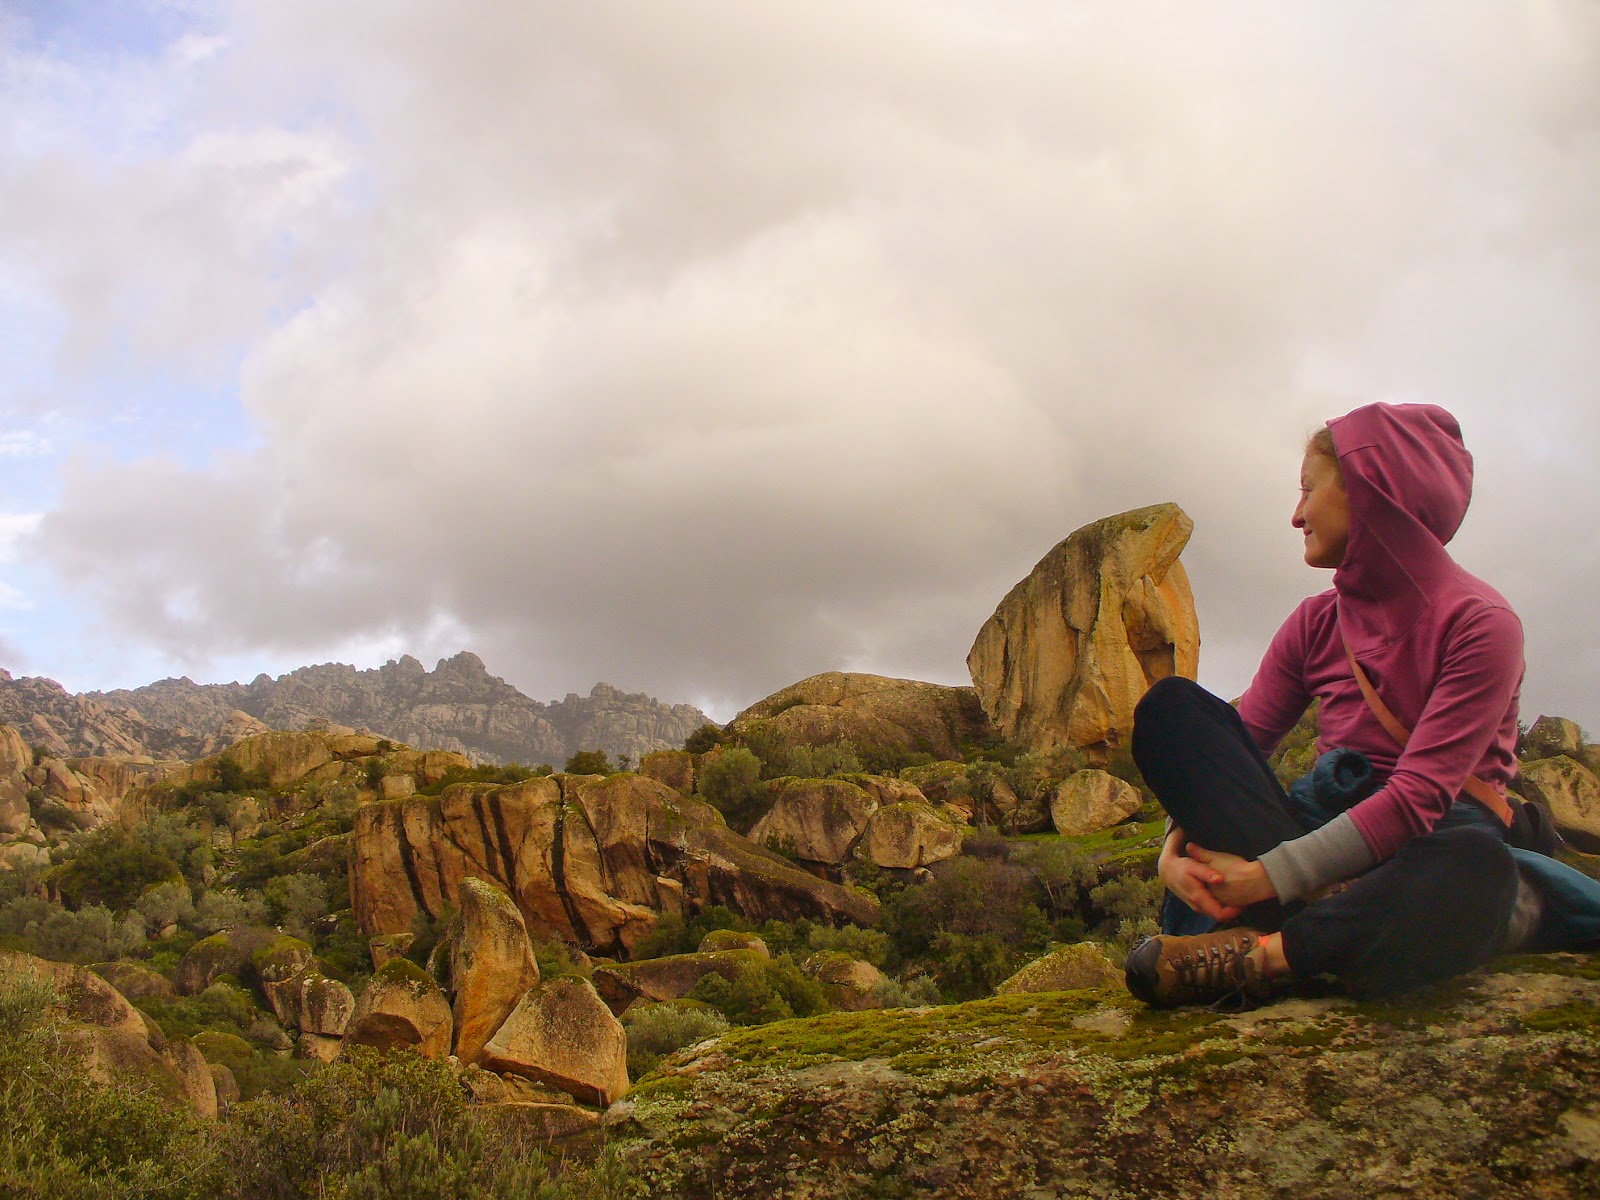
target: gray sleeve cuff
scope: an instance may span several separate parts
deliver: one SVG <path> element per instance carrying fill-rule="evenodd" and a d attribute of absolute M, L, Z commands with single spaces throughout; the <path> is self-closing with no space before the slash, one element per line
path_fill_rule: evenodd
<path fill-rule="evenodd" d="M 1376 858 L 1348 813 L 1343 813 L 1324 826 L 1301 837 L 1282 843 L 1259 858 L 1281 902 L 1301 900 L 1331 883 L 1359 876 L 1376 864 Z"/>

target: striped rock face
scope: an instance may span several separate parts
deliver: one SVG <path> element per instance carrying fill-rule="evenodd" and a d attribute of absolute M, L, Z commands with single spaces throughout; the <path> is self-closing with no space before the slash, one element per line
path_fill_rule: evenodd
<path fill-rule="evenodd" d="M 874 922 L 878 908 L 872 898 L 817 878 L 729 830 L 716 810 L 646 777 L 623 773 L 611 776 L 555 776 L 502 786 L 461 784 L 440 795 L 365 805 L 357 814 L 350 864 L 353 910 L 367 935 L 404 933 L 419 910 L 436 917 L 448 906 L 461 907 L 463 881 L 474 877 L 497 885 L 511 898 L 533 937 L 559 940 L 623 958 L 653 929 L 662 912 L 696 911 L 709 904 L 724 904 L 757 922 L 769 919 Z"/>

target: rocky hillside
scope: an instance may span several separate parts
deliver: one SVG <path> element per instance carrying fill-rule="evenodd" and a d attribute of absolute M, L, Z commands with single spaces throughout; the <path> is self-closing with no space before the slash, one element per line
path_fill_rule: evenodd
<path fill-rule="evenodd" d="M 690 1198 L 869 1196 L 962 1198 L 1095 1196 L 1115 1200 L 1204 1195 L 1219 1200 L 1291 1196 L 1590 1197 L 1600 1194 L 1600 1046 L 1594 1034 L 1599 989 L 1594 960 L 1581 955 L 1503 961 L 1490 973 L 1384 1005 L 1298 998 L 1241 1014 L 1144 1011 L 1118 987 L 1009 996 L 946 1007 L 836 1014 L 731 1033 L 673 1057 L 606 1114 L 611 1135 L 629 1140 L 629 1155 L 646 1194 Z"/>
<path fill-rule="evenodd" d="M 13 677 L 0 670 L 0 723 L 22 727 L 31 744 L 43 744 L 54 756 L 143 755 L 163 759 L 202 757 L 263 729 L 294 730 L 328 724 L 366 729 L 402 744 L 459 752 L 479 761 L 561 764 L 578 750 L 600 750 L 635 761 L 653 750 L 677 746 L 709 719 L 693 705 L 667 704 L 600 683 L 585 698 L 574 694 L 551 704 L 533 700 L 491 673 L 476 655 L 465 652 L 439 662 L 433 673 L 409 655 L 371 671 L 332 663 L 301 668 L 275 679 L 263 674 L 250 683 L 197 685 L 186 678 L 164 680 L 137 689 L 72 695 L 50 679 Z"/>

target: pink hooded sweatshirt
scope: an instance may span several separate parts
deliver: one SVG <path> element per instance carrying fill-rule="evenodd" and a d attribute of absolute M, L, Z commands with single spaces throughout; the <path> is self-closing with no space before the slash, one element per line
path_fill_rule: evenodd
<path fill-rule="evenodd" d="M 1516 772 L 1518 695 L 1524 671 L 1522 627 L 1502 595 L 1458 566 L 1444 548 L 1461 524 L 1471 496 L 1472 462 L 1455 419 L 1439 406 L 1377 404 L 1329 421 L 1349 504 L 1351 537 L 1332 589 L 1303 601 L 1276 634 L 1238 710 L 1259 748 L 1270 753 L 1314 699 L 1320 699 L 1318 750 L 1344 747 L 1365 753 L 1386 781 L 1378 791 L 1320 830 L 1279 846 L 1261 859 L 1282 900 L 1293 900 L 1390 858 L 1406 840 L 1430 832 L 1460 793 L 1466 776 L 1477 775 L 1502 791 Z M 1413 731 L 1403 753 L 1370 712 L 1345 658 L 1346 642 L 1393 714 Z"/>

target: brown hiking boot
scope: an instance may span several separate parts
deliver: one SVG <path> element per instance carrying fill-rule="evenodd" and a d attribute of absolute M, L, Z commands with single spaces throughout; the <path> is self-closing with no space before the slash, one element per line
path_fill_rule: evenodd
<path fill-rule="evenodd" d="M 1163 935 L 1146 938 L 1130 952 L 1125 964 L 1125 980 L 1130 993 L 1154 1008 L 1193 1004 L 1208 1004 L 1233 998 L 1245 1001 L 1265 999 L 1271 992 L 1270 984 L 1262 974 L 1259 961 L 1249 955 L 1259 944 L 1260 934 L 1247 928 L 1229 928 L 1192 936 Z"/>

